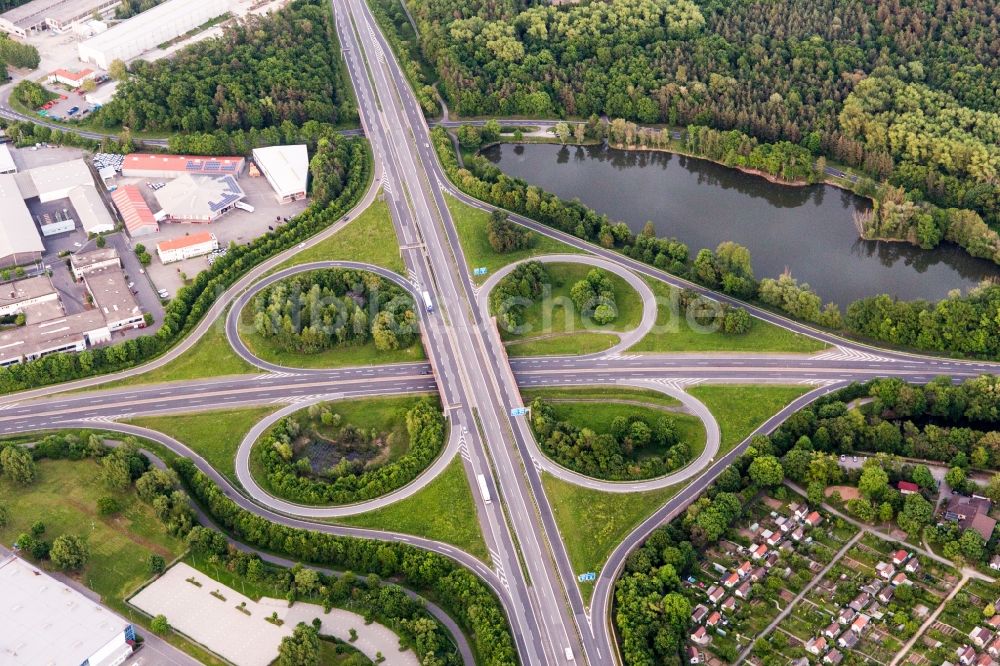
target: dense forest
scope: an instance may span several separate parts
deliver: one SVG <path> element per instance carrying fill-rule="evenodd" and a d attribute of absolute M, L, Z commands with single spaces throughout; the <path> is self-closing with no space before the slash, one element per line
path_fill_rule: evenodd
<path fill-rule="evenodd" d="M 998 548 L 996 537 L 987 543 L 973 530 L 961 531 L 955 523 L 933 526 L 934 506 L 920 493 L 903 496 L 892 484 L 901 479 L 912 480 L 925 491 L 937 491 L 937 483 L 925 466 L 903 463 L 891 456 L 919 456 L 952 464 L 948 479 L 959 492 L 970 492 L 965 473 L 971 465 L 996 469 L 1000 461 L 1000 403 L 996 398 L 1000 384 L 995 376 L 985 375 L 955 386 L 949 378 L 939 378 L 925 385 L 907 384 L 897 379 L 880 379 L 864 385 L 857 384 L 822 398 L 792 415 L 772 435 L 754 437 L 745 453 L 719 475 L 714 484 L 678 518 L 655 531 L 626 558 L 624 570 L 615 587 L 615 620 L 626 665 L 646 665 L 677 662 L 689 631 L 692 602 L 681 580 L 698 569 L 699 551 L 723 538 L 740 540 L 732 529 L 763 488 L 781 483 L 783 476 L 807 486 L 810 505 L 824 501 L 826 486 L 849 481 L 857 485 L 862 496 L 847 505 L 862 520 L 893 520 L 910 533 L 923 533 L 956 561 L 982 561 Z M 878 452 L 860 469 L 845 471 L 837 463 L 837 455 L 859 452 Z M 999 475 L 984 492 L 1000 499 Z M 874 400 L 857 410 L 847 407 L 854 399 L 869 397 Z M 784 589 L 781 577 L 763 581 L 766 588 Z"/>
<path fill-rule="evenodd" d="M 139 60 L 132 64 L 130 73 L 121 83 L 114 99 L 102 108 L 95 119 L 106 127 L 126 126 L 132 130 L 200 132 L 246 130 L 280 126 L 286 122 L 299 126 L 310 120 L 331 124 L 352 122 L 356 112 L 345 84 L 329 5 L 318 0 L 296 0 L 281 11 L 264 16 L 250 16 L 226 27 L 222 37 L 204 40 L 184 48 L 173 57 L 151 63 Z"/>
<path fill-rule="evenodd" d="M 798 147 L 862 168 L 876 180 L 886 179 L 941 207 L 974 210 L 989 224 L 1000 224 L 1000 187 L 998 183 L 1000 131 L 1000 30 L 995 4 L 981 0 L 825 0 L 807 3 L 790 0 L 620 0 L 555 6 L 516 0 L 415 0 L 408 4 L 418 25 L 424 58 L 437 69 L 442 93 L 454 111 L 463 115 L 609 117 L 639 122 L 736 130 L 777 147 L 778 155 L 761 155 L 761 162 L 774 161 L 785 151 Z"/>
<path fill-rule="evenodd" d="M 312 174 L 315 189 L 317 180 L 322 180 L 330 193 L 337 193 L 331 201 L 316 200 L 302 213 L 290 221 L 244 245 L 234 245 L 207 269 L 201 272 L 187 285 L 181 288 L 166 307 L 163 321 L 156 333 L 126 340 L 113 345 L 92 348 L 78 353 L 52 354 L 33 361 L 0 368 L 0 392 L 7 393 L 120 370 L 148 360 L 162 353 L 188 333 L 209 309 L 219 295 L 249 269 L 281 251 L 292 247 L 333 223 L 354 205 L 369 182 L 372 167 L 370 154 L 364 141 L 331 135 L 328 139 L 331 163 L 337 167 Z"/>
<path fill-rule="evenodd" d="M 391 350 L 410 346 L 419 331 L 412 297 L 395 284 L 373 273 L 346 269 L 334 268 L 293 275 L 263 290 L 253 298 L 249 311 L 255 332 L 283 350 L 304 353 L 315 353 L 336 346 L 373 342 L 378 350 Z"/>
<path fill-rule="evenodd" d="M 359 458 L 356 463 L 345 454 L 336 465 L 316 470 L 307 456 L 301 454 L 302 445 L 318 444 L 317 451 L 328 448 L 361 448 L 373 444 L 371 435 L 358 430 L 350 424 L 340 424 L 334 440 L 328 440 L 318 432 L 318 426 L 300 418 L 289 417 L 281 420 L 266 433 L 254 448 L 254 459 L 266 476 L 267 487 L 278 496 L 298 502 L 313 504 L 345 504 L 363 501 L 384 495 L 410 482 L 433 461 L 444 445 L 445 423 L 442 413 L 430 400 L 423 400 L 405 414 L 406 429 L 409 439 L 406 453 L 397 459 L 382 465 L 366 465 Z M 329 419 L 319 415 L 324 425 L 331 426 L 340 416 L 327 412 Z"/>

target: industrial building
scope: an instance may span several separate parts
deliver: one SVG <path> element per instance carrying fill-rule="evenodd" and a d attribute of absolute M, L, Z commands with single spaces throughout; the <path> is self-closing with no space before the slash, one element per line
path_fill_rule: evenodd
<path fill-rule="evenodd" d="M 35 262 L 41 258 L 44 248 L 39 234 L 22 196 L 14 175 L 0 174 L 0 208 L 3 212 L 0 222 L 0 267 L 7 267 Z"/>
<path fill-rule="evenodd" d="M 77 48 L 81 61 L 93 63 L 104 69 L 108 69 L 110 63 L 116 59 L 128 61 L 209 21 L 230 11 L 232 0 L 168 0 L 80 43 Z"/>
<path fill-rule="evenodd" d="M 32 1 L 9 10 L 0 15 L 0 30 L 22 37 L 46 30 L 62 33 L 71 29 L 75 24 L 91 20 L 95 13 L 99 14 L 121 4 L 121 0 L 32 0 Z"/>
<path fill-rule="evenodd" d="M 309 168 L 308 152 L 307 145 L 297 145 L 274 146 L 253 149 L 253 162 L 266 178 L 274 191 L 278 202 L 285 203 L 306 198 Z"/>
<path fill-rule="evenodd" d="M 88 166 L 84 160 L 78 159 L 50 165 L 37 167 L 15 175 L 15 180 L 22 200 L 38 198 L 39 202 L 44 203 L 67 199 L 75 211 L 83 228 L 88 234 L 114 231 L 115 223 L 96 188 L 95 183 Z M 46 231 L 45 227 L 49 222 L 43 221 L 43 232 L 46 236 L 75 229 L 74 219 L 53 221 L 54 227 Z M 71 227 L 68 223 L 74 223 Z"/>
<path fill-rule="evenodd" d="M 159 232 L 159 226 L 151 210 L 137 187 L 133 185 L 125 185 L 117 188 L 112 194 L 112 201 L 119 212 L 129 233 L 134 238 Z"/>
<path fill-rule="evenodd" d="M 42 275 L 0 285 L 0 316 L 12 316 L 23 312 L 30 307 L 48 301 L 58 301 L 58 295 L 48 276 Z"/>
<path fill-rule="evenodd" d="M 3 591 L 3 602 L 0 606 L 0 653 L 14 664 L 87 664 L 91 666 L 115 666 L 126 661 L 133 651 L 135 636 L 134 627 L 122 618 L 4 548 L 0 547 L 0 587 Z"/>
<path fill-rule="evenodd" d="M 197 233 L 161 242 L 157 244 L 156 250 L 161 262 L 165 264 L 211 253 L 218 248 L 218 242 L 214 234 L 206 232 Z"/>
<path fill-rule="evenodd" d="M 75 88 L 79 87 L 87 80 L 96 78 L 96 73 L 91 69 L 85 69 L 78 71 L 72 71 L 64 69 L 58 69 L 48 74 L 47 83 L 60 83 Z"/>
<path fill-rule="evenodd" d="M 151 154 L 145 153 L 132 153 L 125 156 L 121 166 L 122 176 L 128 178 L 142 178 L 159 179 L 176 178 L 182 174 L 203 175 L 230 175 L 238 178 L 243 173 L 246 162 L 245 158 L 237 156 L 223 156 L 219 157 L 203 156 Z"/>
<path fill-rule="evenodd" d="M 6 143 L 0 143 L 0 174 L 13 174 L 17 172 L 17 168 L 12 155 L 8 146 Z"/>
<path fill-rule="evenodd" d="M 106 267 L 84 273 L 83 280 L 96 308 L 103 316 L 109 331 L 113 332 L 127 328 L 139 328 L 145 326 L 144 316 L 135 297 L 128 285 L 124 273 L 118 268 Z"/>
<path fill-rule="evenodd" d="M 84 275 L 90 272 L 110 267 L 121 268 L 122 266 L 120 258 L 117 251 L 114 247 L 106 247 L 106 248 L 83 252 L 70 255 L 70 264 L 73 275 L 78 280 L 83 279 Z"/>
<path fill-rule="evenodd" d="M 232 209 L 245 198 L 245 194 L 233 176 L 203 176 L 184 173 L 170 181 L 155 192 L 155 197 L 162 210 L 162 219 L 179 222 L 198 222 L 211 223 Z"/>
<path fill-rule="evenodd" d="M 26 321 L 24 325 L 0 331 L 0 367 L 37 359 L 52 353 L 84 351 L 88 346 L 109 342 L 113 331 L 145 327 L 145 318 L 122 270 L 117 252 L 112 249 L 103 249 L 72 256 L 70 260 L 74 275 L 83 281 L 95 309 L 70 315 L 66 315 L 57 292 L 47 276 L 28 278 L 0 286 L 0 317 L 24 313 Z"/>

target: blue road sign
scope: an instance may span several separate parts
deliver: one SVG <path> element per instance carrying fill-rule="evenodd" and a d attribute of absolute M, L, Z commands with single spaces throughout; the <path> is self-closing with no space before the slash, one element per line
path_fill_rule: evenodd
<path fill-rule="evenodd" d="M 478 267 L 480 268 L 475 268 L 473 272 L 474 276 L 480 276 L 485 275 L 488 273 L 488 269 L 485 267 Z"/>
<path fill-rule="evenodd" d="M 589 572 L 578 575 L 578 582 L 591 582 L 596 580 L 596 573 L 592 572 Z"/>
<path fill-rule="evenodd" d="M 511 416 L 522 416 L 528 413 L 528 409 L 523 407 L 516 408 L 512 408 L 510 411 Z"/>

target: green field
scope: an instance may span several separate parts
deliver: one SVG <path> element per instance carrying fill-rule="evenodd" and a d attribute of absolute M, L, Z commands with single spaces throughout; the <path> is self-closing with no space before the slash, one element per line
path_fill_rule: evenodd
<path fill-rule="evenodd" d="M 671 396 L 653 389 L 647 389 L 628 387 L 594 386 L 564 387 L 528 388 L 521 391 L 525 403 L 530 402 L 534 397 L 543 396 L 553 399 L 566 400 L 592 400 L 615 399 L 627 394 L 628 399 L 665 407 L 677 407 L 681 405 L 680 401 Z"/>
<path fill-rule="evenodd" d="M 587 572 L 599 573 L 612 551 L 638 524 L 666 502 L 682 488 L 683 483 L 658 490 L 641 493 L 610 493 L 589 489 L 563 481 L 548 474 L 543 474 L 542 479 L 546 495 L 551 505 L 575 575 Z M 584 598 L 584 602 L 588 604 L 593 590 L 593 583 L 578 583 Z"/>
<path fill-rule="evenodd" d="M 235 477 L 234 460 L 236 452 L 243 438 L 255 424 L 276 410 L 276 407 L 259 407 L 255 408 L 205 412 L 177 415 L 133 418 L 124 422 L 156 430 L 172 437 L 185 444 L 204 458 L 210 464 L 234 484 L 239 485 Z"/>
<path fill-rule="evenodd" d="M 405 268 L 400 256 L 399 245 L 386 202 L 379 197 L 374 202 L 341 230 L 313 246 L 303 250 L 277 267 L 275 271 L 291 266 L 318 261 L 351 261 L 368 263 L 384 267 L 401 274 L 405 274 Z"/>
<path fill-rule="evenodd" d="M 21 533 L 28 532 L 34 521 L 41 521 L 46 528 L 41 538 L 49 542 L 63 534 L 76 534 L 86 538 L 90 549 L 90 559 L 82 571 L 73 577 L 101 596 L 102 602 L 142 627 L 148 627 L 148 619 L 130 609 L 123 600 L 149 578 L 147 559 L 150 554 L 159 554 L 169 562 L 185 551 L 184 541 L 167 534 L 149 506 L 139 501 L 132 489 L 121 493 L 108 490 L 97 478 L 99 467 L 93 459 L 77 461 L 43 460 L 37 462 L 37 476 L 33 485 L 21 486 L 0 478 L 0 497 L 11 513 L 11 521 L 0 529 L 0 543 L 10 547 Z M 223 664 L 219 659 L 172 633 L 166 640 L 206 664 Z M 100 516 L 96 509 L 97 498 L 114 495 L 125 508 L 119 515 Z"/>
<path fill-rule="evenodd" d="M 0 496 L 11 512 L 11 522 L 0 529 L 0 541 L 9 546 L 37 520 L 43 521 L 46 528 L 42 538 L 49 541 L 62 534 L 75 534 L 87 538 L 92 558 L 78 578 L 104 598 L 122 599 L 148 578 L 146 559 L 151 552 L 161 555 L 168 561 L 184 551 L 183 541 L 167 535 L 149 506 L 137 500 L 132 490 L 119 493 L 108 490 L 97 478 L 99 467 L 93 459 L 79 461 L 43 460 L 37 463 L 38 479 L 30 486 L 19 486 L 0 479 Z M 119 515 L 103 517 L 96 512 L 96 501 L 101 496 L 115 496 L 126 509 Z"/>
<path fill-rule="evenodd" d="M 544 389 L 534 389 L 523 392 L 527 398 L 540 397 L 548 401 L 553 409 L 557 419 L 571 423 L 579 428 L 588 428 L 599 434 L 610 433 L 610 424 L 618 416 L 635 414 L 643 418 L 648 424 L 666 414 L 675 424 L 680 441 L 688 443 L 690 447 L 690 460 L 696 459 L 705 448 L 706 436 L 704 426 L 696 416 L 680 411 L 677 407 L 665 405 L 661 401 L 647 400 L 645 392 L 622 388 L 603 394 L 589 394 L 587 388 L 577 391 L 564 389 L 557 392 L 550 392 Z M 664 451 L 636 451 L 635 459 L 661 455 Z M 679 405 L 679 401 L 674 401 L 675 405 Z"/>
<path fill-rule="evenodd" d="M 645 278 L 659 302 L 656 328 L 628 350 L 632 352 L 693 352 L 697 351 L 744 352 L 786 352 L 809 353 L 824 349 L 826 345 L 813 339 L 770 324 L 754 317 L 749 333 L 741 335 L 731 335 L 720 332 L 703 332 L 692 329 L 683 313 L 676 315 L 671 305 L 673 288 L 660 280 Z"/>
<path fill-rule="evenodd" d="M 547 337 L 528 338 L 524 340 L 514 340 L 504 344 L 509 357 L 522 357 L 569 354 L 588 354 L 600 352 L 608 349 L 619 342 L 618 335 L 600 333 L 573 333 Z"/>
<path fill-rule="evenodd" d="M 718 421 L 721 433 L 720 456 L 728 452 L 743 440 L 756 428 L 796 398 L 810 391 L 813 387 L 799 386 L 759 385 L 703 385 L 690 388 L 688 392 L 706 405 Z"/>
<path fill-rule="evenodd" d="M 452 545 L 488 563 L 489 555 L 481 533 L 472 494 L 466 478 L 460 457 L 456 457 L 441 474 L 413 496 L 380 509 L 353 516 L 335 519 L 330 521 L 339 524 L 398 532 L 438 540 Z"/>
<path fill-rule="evenodd" d="M 553 263 L 544 265 L 551 281 L 550 290 L 525 309 L 524 323 L 531 328 L 521 335 L 501 330 L 501 336 L 513 356 L 527 356 L 545 354 L 576 354 L 597 352 L 612 346 L 618 338 L 608 333 L 627 331 L 636 328 L 642 320 L 643 305 L 641 297 L 624 279 L 612 273 L 605 271 L 613 286 L 619 316 L 609 324 L 597 327 L 591 320 L 586 323 L 570 298 L 570 291 L 575 283 L 585 278 L 592 268 L 585 264 Z"/>
<path fill-rule="evenodd" d="M 286 367 L 301 368 L 333 368 L 421 361 L 426 359 L 420 336 L 416 336 L 413 343 L 407 347 L 395 350 L 379 351 L 372 340 L 362 344 L 352 344 L 338 345 L 326 350 L 313 353 L 301 353 L 282 349 L 273 341 L 258 334 L 253 327 L 250 305 L 242 311 L 239 328 L 239 336 L 250 352 L 260 359 Z"/>
<path fill-rule="evenodd" d="M 509 264 L 531 257 L 548 254 L 579 254 L 581 251 L 556 240 L 534 233 L 532 247 L 504 254 L 497 253 L 489 244 L 487 233 L 487 223 L 490 216 L 488 212 L 470 206 L 449 195 L 444 196 L 458 232 L 460 242 L 467 261 L 470 276 L 474 268 L 483 267 L 488 269 L 488 275 L 472 277 L 478 285 L 487 279 L 489 275 Z"/>
<path fill-rule="evenodd" d="M 225 335 L 225 323 L 226 315 L 224 312 L 208 329 L 204 334 L 192 347 L 179 357 L 161 367 L 151 371 L 101 385 L 101 389 L 175 381 L 179 381 L 229 375 L 254 374 L 262 371 L 238 356 L 232 349 Z"/>

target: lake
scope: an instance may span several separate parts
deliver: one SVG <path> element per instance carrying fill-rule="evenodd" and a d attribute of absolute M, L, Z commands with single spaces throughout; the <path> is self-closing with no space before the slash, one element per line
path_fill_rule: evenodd
<path fill-rule="evenodd" d="M 970 257 L 956 246 L 944 245 L 929 251 L 906 244 L 859 240 L 851 214 L 870 207 L 868 201 L 827 184 L 804 187 L 784 186 L 707 161 L 663 152 L 614 150 L 601 145 L 584 147 L 546 144 L 500 145 L 487 148 L 482 154 L 509 175 L 521 178 L 565 199 L 576 199 L 639 233 L 647 221 L 653 221 L 659 236 L 673 236 L 689 245 L 692 258 L 700 248 L 715 248 L 721 241 L 732 240 L 750 249 L 756 278 L 776 277 L 787 268 L 801 282 L 808 282 L 825 301 L 833 301 L 844 307 L 856 299 L 885 292 L 904 299 L 941 300 L 951 289 L 975 287 L 982 279 L 1000 274 L 994 263 Z"/>

